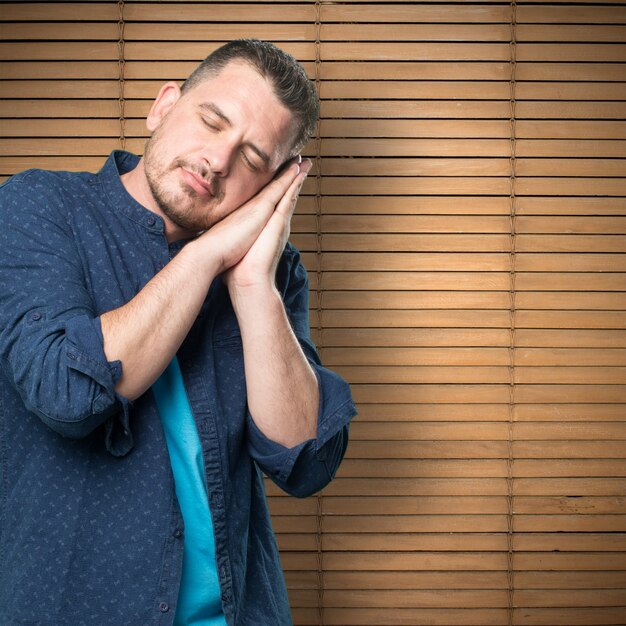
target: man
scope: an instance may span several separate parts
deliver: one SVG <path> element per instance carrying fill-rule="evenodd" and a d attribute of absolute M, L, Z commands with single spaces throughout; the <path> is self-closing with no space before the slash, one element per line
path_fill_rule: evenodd
<path fill-rule="evenodd" d="M 243 39 L 226 45 L 211 54 L 182 86 L 170 82 L 162 87 L 146 120 L 151 135 L 142 158 L 115 151 L 98 174 L 29 170 L 10 179 L 1 189 L 0 270 L 0 623 L 58 626 L 167 624 L 277 626 L 291 623 L 285 585 L 264 493 L 261 469 L 286 492 L 303 498 L 330 482 L 346 450 L 349 422 L 355 411 L 347 383 L 321 365 L 309 336 L 307 275 L 294 248 L 286 241 L 297 195 L 311 164 L 298 156 L 315 126 L 319 105 L 309 80 L 294 59 L 268 43 Z"/>

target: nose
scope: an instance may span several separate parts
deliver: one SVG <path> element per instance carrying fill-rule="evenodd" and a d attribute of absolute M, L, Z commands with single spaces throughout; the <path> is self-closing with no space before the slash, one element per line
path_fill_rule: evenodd
<path fill-rule="evenodd" d="M 235 156 L 235 146 L 223 136 L 215 139 L 211 144 L 206 146 L 204 153 L 204 158 L 208 165 L 213 175 L 221 177 L 227 176 L 232 166 L 233 160 Z"/>

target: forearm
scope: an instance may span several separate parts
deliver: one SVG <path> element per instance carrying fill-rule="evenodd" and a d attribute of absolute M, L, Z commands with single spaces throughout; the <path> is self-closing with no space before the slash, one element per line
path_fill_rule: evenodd
<path fill-rule="evenodd" d="M 142 290 L 124 306 L 101 315 L 101 325 L 104 338 L 104 350 L 108 361 L 118 360 L 122 361 L 122 376 L 116 386 L 116 392 L 132 400 L 144 393 L 161 374 L 175 354 L 195 320 L 217 270 L 217 261 L 213 265 L 201 246 L 199 239 L 186 245 L 175 258 L 150 280 Z"/>
<path fill-rule="evenodd" d="M 305 356 L 292 330 L 279 293 L 273 288 L 262 289 L 258 288 L 251 293 L 242 293 L 232 290 L 231 297 L 241 330 L 243 347 L 248 406 L 258 428 L 270 439 L 290 448 L 316 436 L 319 401 L 319 391 L 316 377 Z"/>

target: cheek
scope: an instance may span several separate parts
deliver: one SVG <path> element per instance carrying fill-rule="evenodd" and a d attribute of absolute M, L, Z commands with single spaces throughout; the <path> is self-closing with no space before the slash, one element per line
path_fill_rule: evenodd
<path fill-rule="evenodd" d="M 239 207 L 259 192 L 272 177 L 261 179 L 247 171 L 243 171 L 237 175 L 230 177 L 225 188 L 226 197 L 229 204 L 233 203 L 235 207 Z"/>

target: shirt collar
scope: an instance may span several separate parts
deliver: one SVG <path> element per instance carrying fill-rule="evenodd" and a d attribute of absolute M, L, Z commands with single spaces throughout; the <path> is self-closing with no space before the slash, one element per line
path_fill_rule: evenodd
<path fill-rule="evenodd" d="M 99 181 L 111 205 L 116 211 L 120 211 L 127 215 L 130 219 L 150 230 L 162 233 L 164 232 L 164 226 L 162 218 L 139 203 L 128 193 L 121 180 L 122 175 L 134 169 L 139 161 L 139 157 L 129 152 L 121 150 L 115 150 L 110 155 L 97 175 Z"/>
<path fill-rule="evenodd" d="M 123 150 L 113 150 L 96 176 L 100 183 L 111 205 L 114 209 L 127 215 L 130 219 L 151 231 L 164 235 L 164 223 L 162 218 L 139 203 L 128 193 L 121 180 L 122 175 L 134 169 L 139 162 L 139 156 Z M 168 244 L 171 257 L 177 253 L 190 239 L 181 239 Z"/>

